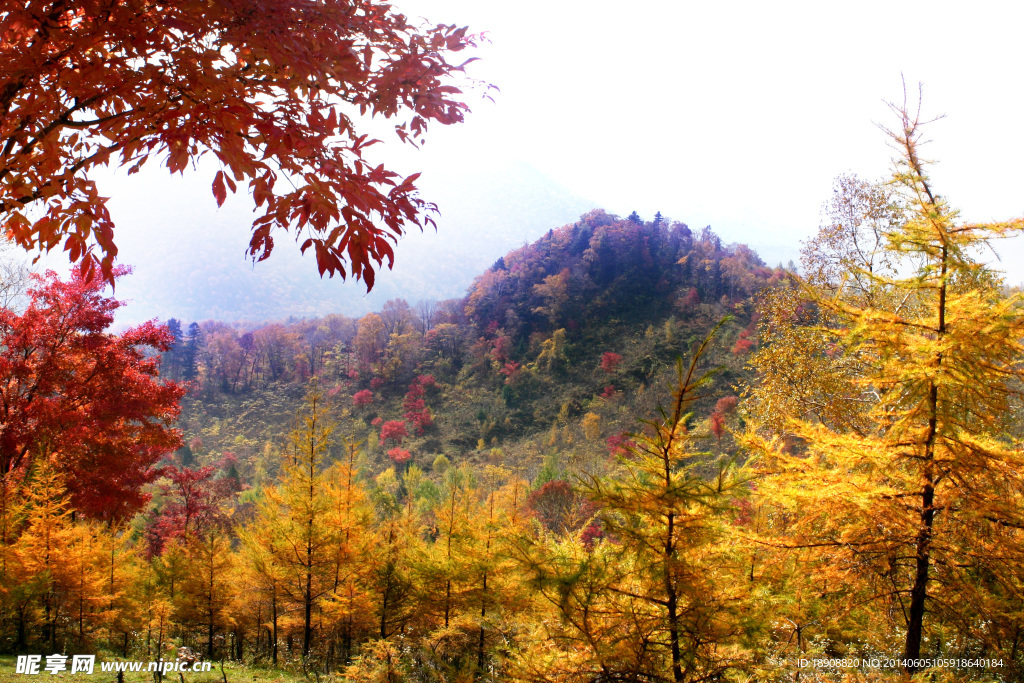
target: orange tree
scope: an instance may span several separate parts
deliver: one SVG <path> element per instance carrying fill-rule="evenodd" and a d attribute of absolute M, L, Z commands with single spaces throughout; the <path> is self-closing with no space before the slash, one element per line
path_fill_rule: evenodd
<path fill-rule="evenodd" d="M 267 258 L 273 247 L 272 228 L 293 229 L 303 251 L 314 249 L 320 273 L 356 276 L 372 288 L 376 266 L 394 262 L 391 244 L 409 224 L 423 226 L 422 212 L 434 207 L 415 195 L 415 175 L 405 178 L 364 160 L 364 150 L 376 141 L 356 130 L 355 117 L 370 115 L 395 120 L 399 138 L 416 144 L 430 123 L 459 123 L 467 109 L 452 81 L 465 65 L 448 60 L 475 41 L 462 27 L 415 25 L 384 2 L 351 0 L 1 0 L 0 15 L 0 212 L 8 236 L 26 249 L 49 250 L 61 244 L 87 274 L 97 268 L 111 281 L 116 249 L 111 218 L 91 176 L 93 169 L 112 163 L 137 171 L 152 155 L 163 155 L 170 172 L 180 172 L 210 151 L 221 164 L 211 186 L 218 203 L 245 182 L 258 210 L 248 251 L 254 259 Z"/>

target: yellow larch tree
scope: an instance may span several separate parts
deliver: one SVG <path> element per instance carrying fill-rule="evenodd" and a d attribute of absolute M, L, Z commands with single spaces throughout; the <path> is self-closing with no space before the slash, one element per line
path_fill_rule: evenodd
<path fill-rule="evenodd" d="M 136 589 L 139 584 L 145 584 L 148 579 L 157 579 L 151 563 L 142 556 L 141 549 L 131 544 L 131 535 L 125 527 L 115 524 L 92 527 L 97 544 L 95 565 L 101 576 L 102 598 L 100 608 L 109 646 L 113 649 L 119 645 L 123 656 L 127 657 L 134 636 L 148 628 L 147 612 L 153 607 L 143 601 Z"/>
<path fill-rule="evenodd" d="M 32 596 L 32 615 L 40 627 L 39 640 L 56 652 L 59 629 L 66 620 L 71 598 L 70 590 L 75 584 L 75 573 L 66 561 L 65 553 L 76 535 L 70 507 L 70 500 L 61 477 L 48 458 L 41 458 L 30 474 L 27 484 L 27 526 L 18 541 L 18 551 L 25 569 L 26 589 Z"/>
<path fill-rule="evenodd" d="M 276 660 L 278 627 L 295 628 L 301 633 L 303 659 L 309 657 L 314 638 L 314 622 L 324 601 L 334 589 L 335 566 L 339 531 L 335 524 L 332 485 L 335 473 L 327 464 L 334 425 L 327 416 L 323 394 L 314 378 L 298 416 L 298 423 L 290 436 L 290 447 L 286 451 L 279 484 L 264 491 L 254 526 L 260 532 L 247 535 L 250 557 L 260 561 L 265 586 L 272 592 L 273 646 Z M 278 607 L 287 602 L 290 608 L 286 614 Z M 278 589 L 283 600 L 279 602 Z"/>
<path fill-rule="evenodd" d="M 469 588 L 469 548 L 476 540 L 470 526 L 470 517 L 477 493 L 468 467 L 449 468 L 445 473 L 442 496 L 431 512 L 431 542 L 418 545 L 421 557 L 412 558 L 416 569 L 416 585 L 423 615 L 443 629 L 448 629 L 464 612 L 464 594 Z"/>
<path fill-rule="evenodd" d="M 526 578 L 513 556 L 509 543 L 523 532 L 526 520 L 521 511 L 527 488 L 526 482 L 504 468 L 489 466 L 483 472 L 483 495 L 469 519 L 475 539 L 470 566 L 470 587 L 466 595 L 466 608 L 474 615 L 477 631 L 475 635 L 476 671 L 478 676 L 506 677 L 509 660 L 509 644 L 515 642 L 525 622 L 533 618 L 532 609 L 533 601 L 527 590 Z"/>
<path fill-rule="evenodd" d="M 697 371 L 714 331 L 696 351 L 689 365 L 678 364 L 678 382 L 670 409 L 657 421 L 649 421 L 614 475 L 588 478 L 583 487 L 596 506 L 606 540 L 576 538 L 555 542 L 550 537 L 521 543 L 517 551 L 542 596 L 557 609 L 558 617 L 543 620 L 521 659 L 517 678 L 542 681 L 626 680 L 695 681 L 718 679 L 750 662 L 743 649 L 750 590 L 743 574 L 745 566 L 729 541 L 728 528 L 734 504 L 745 492 L 745 473 L 729 459 L 720 459 L 698 447 L 708 436 L 688 427 L 691 407 L 712 375 Z"/>
<path fill-rule="evenodd" d="M 72 526 L 68 545 L 64 549 L 63 560 L 69 581 L 67 587 L 69 629 L 80 648 L 91 642 L 94 630 L 101 625 L 109 625 L 118 614 L 113 605 L 116 594 L 110 592 L 111 587 L 105 570 L 107 545 L 114 540 L 106 527 L 94 521 L 80 521 Z"/>
<path fill-rule="evenodd" d="M 514 628 L 509 620 L 526 602 L 522 597 L 523 587 L 515 565 L 503 547 L 504 539 L 518 533 L 522 525 L 518 510 L 522 503 L 525 484 L 500 467 L 488 466 L 477 473 L 463 466 L 445 471 L 442 494 L 430 513 L 426 541 L 414 545 L 412 558 L 420 635 L 418 658 L 445 680 L 478 678 L 502 667 L 501 656 L 493 657 L 492 644 L 505 641 Z"/>
<path fill-rule="evenodd" d="M 285 569 L 279 558 L 279 538 L 274 532 L 273 517 L 277 510 L 273 506 L 267 507 L 265 499 L 260 499 L 257 505 L 257 517 L 239 530 L 240 546 L 239 554 L 240 564 L 239 580 L 252 589 L 236 596 L 239 611 L 249 610 L 258 624 L 257 651 L 262 640 L 266 643 L 264 650 L 275 667 L 278 663 L 279 653 L 279 627 L 283 609 L 284 593 L 282 587 Z"/>
<path fill-rule="evenodd" d="M 184 545 L 187 562 L 187 571 L 176 602 L 177 608 L 175 618 L 179 623 L 192 626 L 198 636 L 195 641 L 203 644 L 206 658 L 213 659 L 215 655 L 216 636 L 231 627 L 233 623 L 232 606 L 237 583 L 235 568 L 237 564 L 228 533 L 217 524 L 210 524 L 188 537 Z"/>
<path fill-rule="evenodd" d="M 1024 298 L 1006 293 L 999 278 L 979 261 L 991 239 L 1020 233 L 1024 220 L 985 224 L 962 223 L 943 198 L 935 194 L 919 154 L 921 123 L 899 107 L 901 129 L 891 134 L 899 153 L 894 181 L 904 217 L 884 230 L 884 257 L 893 266 L 884 272 L 848 262 L 832 287 L 804 285 L 805 301 L 821 310 L 823 323 L 808 333 L 829 337 L 828 355 L 858 369 L 844 378 L 847 398 L 862 401 L 854 420 L 834 420 L 806 412 L 790 411 L 783 430 L 793 437 L 786 443 L 749 436 L 745 444 L 763 454 L 758 492 L 780 522 L 768 544 L 810 555 L 809 576 L 842 596 L 850 610 L 875 608 L 877 634 L 871 645 L 884 648 L 901 639 L 903 666 L 910 673 L 922 668 L 925 656 L 934 656 L 949 631 L 998 649 L 991 625 L 1013 620 L 1020 629 L 1020 567 L 1024 561 L 1024 455 L 1006 435 L 1014 384 L 1023 376 Z M 997 607 L 990 598 L 999 594 L 1013 599 Z M 984 619 L 974 612 L 980 603 L 992 610 Z"/>
<path fill-rule="evenodd" d="M 104 567 L 105 549 L 112 536 L 109 528 L 97 522 L 77 520 L 64 481 L 50 457 L 39 459 L 22 481 L 5 492 L 3 509 L 0 514 L 4 537 L 0 541 L 0 569 L 3 573 L 1 595 L 6 614 L 13 612 L 16 630 L 16 647 L 23 649 L 28 646 L 31 628 L 35 625 L 38 642 L 55 650 L 69 646 L 83 648 L 93 644 L 100 629 L 114 618 Z M 11 476 L 6 483 L 15 483 Z"/>
<path fill-rule="evenodd" d="M 412 617 L 415 606 L 413 579 L 410 560 L 413 550 L 420 541 L 421 531 L 420 514 L 410 505 L 381 511 L 384 517 L 375 527 L 369 545 L 370 551 L 365 559 L 369 572 L 368 579 L 373 602 L 376 625 L 376 634 L 379 639 L 386 639 L 402 631 Z"/>
<path fill-rule="evenodd" d="M 351 661 L 357 643 L 373 631 L 373 607 L 369 589 L 368 545 L 371 539 L 372 513 L 364 487 L 360 481 L 358 464 L 360 445 L 348 440 L 345 444 L 345 456 L 334 465 L 330 484 L 331 522 L 335 530 L 333 556 L 331 567 L 331 588 L 322 607 L 333 632 L 327 664 L 331 667 L 335 659 L 347 664 Z"/>
<path fill-rule="evenodd" d="M 26 646 L 26 631 L 30 596 L 26 585 L 27 569 L 18 550 L 18 540 L 24 528 L 27 514 L 25 498 L 22 494 L 20 478 L 13 473 L 0 473 L 0 625 L 7 627 L 13 619 L 16 633 L 15 647 L 23 650 Z"/>

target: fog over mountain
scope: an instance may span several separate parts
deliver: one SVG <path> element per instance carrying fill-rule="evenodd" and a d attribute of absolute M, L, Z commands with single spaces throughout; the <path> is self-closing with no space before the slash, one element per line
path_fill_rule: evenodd
<path fill-rule="evenodd" d="M 442 300 L 463 295 L 473 279 L 507 251 L 534 240 L 551 229 L 573 221 L 598 204 L 571 194 L 532 167 L 520 162 L 503 162 L 489 168 L 443 169 L 420 177 L 421 196 L 438 204 L 437 231 L 412 232 L 397 242 L 394 270 L 380 269 L 374 290 L 368 295 L 362 282 L 319 277 L 312 253 L 302 257 L 291 236 L 278 233 L 272 257 L 255 265 L 244 255 L 252 222 L 251 199 L 240 191 L 218 210 L 206 184 L 212 173 L 198 172 L 172 177 L 156 165 L 127 180 L 119 178 L 108 203 L 118 228 L 119 262 L 133 266 L 135 272 L 119 281 L 116 297 L 129 303 L 118 312 L 118 325 L 134 324 L 151 318 L 195 320 L 258 321 L 341 313 L 354 316 L 378 309 L 390 298 Z M 56 250 L 39 265 L 66 271 L 66 257 Z"/>
<path fill-rule="evenodd" d="M 272 257 L 255 265 L 245 255 L 253 217 L 251 200 L 243 187 L 218 210 L 207 185 L 216 170 L 203 168 L 173 177 L 156 163 L 128 179 L 123 173 L 101 180 L 101 189 L 111 197 L 108 204 L 117 225 L 118 262 L 132 266 L 135 272 L 119 281 L 115 296 L 128 304 L 117 313 L 117 328 L 152 319 L 247 321 L 252 322 L 321 316 L 332 312 L 356 316 L 380 309 L 386 300 L 401 297 L 413 303 L 421 299 L 443 300 L 464 295 L 471 282 L 501 256 L 599 207 L 624 216 L 634 209 L 648 221 L 659 208 L 670 218 L 703 228 L 702 212 L 695 218 L 672 209 L 678 198 L 666 196 L 667 206 L 620 207 L 580 197 L 524 161 L 490 158 L 478 152 L 471 163 L 439 163 L 427 157 L 427 170 L 418 182 L 423 197 L 438 204 L 437 230 L 413 231 L 398 241 L 394 269 L 380 268 L 374 290 L 367 295 L 364 283 L 319 277 L 313 255 L 301 256 L 292 236 L 278 232 Z M 727 220 L 712 225 L 725 240 L 747 243 L 770 266 L 798 259 L 799 239 L 785 242 L 770 230 L 754 230 L 759 218 L 748 215 L 745 230 Z M 1019 238 L 998 243 L 985 260 L 1007 273 L 1010 285 L 1024 281 L 1024 243 Z M 56 249 L 33 268 L 68 272 L 66 254 Z M 12 249 L 8 257 L 21 258 L 20 250 Z M 804 225 L 809 234 L 815 226 Z"/>

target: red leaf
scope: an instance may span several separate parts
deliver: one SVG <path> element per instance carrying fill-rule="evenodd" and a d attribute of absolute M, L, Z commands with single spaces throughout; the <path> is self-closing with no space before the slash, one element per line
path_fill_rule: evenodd
<path fill-rule="evenodd" d="M 224 182 L 224 174 L 222 170 L 217 172 L 214 180 L 212 186 L 213 193 L 217 201 L 218 207 L 222 206 L 226 199 L 226 190 Z"/>

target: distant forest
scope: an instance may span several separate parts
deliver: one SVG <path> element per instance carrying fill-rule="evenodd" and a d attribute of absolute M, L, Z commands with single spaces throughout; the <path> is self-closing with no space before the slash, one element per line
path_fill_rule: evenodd
<path fill-rule="evenodd" d="M 410 303 L 400 299 L 388 301 L 382 310 L 357 319 L 337 316 L 243 328 L 213 321 L 186 325 L 172 318 L 167 324 L 174 336 L 173 347 L 163 354 L 162 376 L 192 383 L 182 426 L 201 451 L 239 452 L 232 440 L 241 435 L 261 443 L 280 435 L 309 379 L 316 376 L 340 409 L 348 409 L 360 439 L 365 439 L 373 418 L 403 418 L 401 401 L 420 376 L 433 376 L 434 415 L 416 450 L 425 458 L 440 455 L 463 457 L 477 452 L 479 439 L 517 442 L 587 412 L 587 407 L 617 396 L 615 413 L 624 430 L 633 429 L 638 412 L 625 409 L 633 393 L 658 384 L 669 367 L 712 323 L 727 314 L 735 317 L 724 334 L 731 341 L 730 382 L 742 372 L 743 360 L 756 343 L 752 296 L 767 284 L 779 282 L 782 273 L 765 267 L 756 254 L 743 245 L 724 245 L 708 227 L 695 235 L 687 226 L 657 218 L 644 224 L 636 215 L 624 221 L 599 210 L 503 257 L 476 279 L 464 299 Z M 210 429 L 249 410 L 274 410 L 269 396 L 277 396 L 278 418 L 253 420 L 243 416 L 228 432 Z M 652 408 L 652 401 L 644 401 L 640 413 Z"/>

